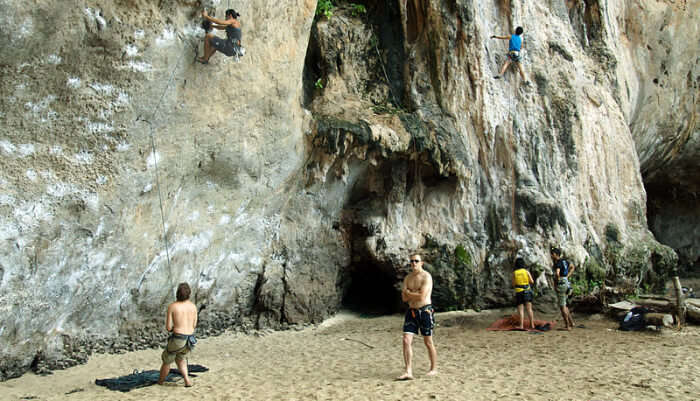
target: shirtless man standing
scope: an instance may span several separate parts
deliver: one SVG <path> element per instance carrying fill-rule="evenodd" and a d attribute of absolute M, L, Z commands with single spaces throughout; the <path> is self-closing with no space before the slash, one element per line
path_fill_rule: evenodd
<path fill-rule="evenodd" d="M 403 329 L 403 352 L 405 364 L 405 372 L 396 380 L 413 380 L 412 363 L 412 346 L 413 336 L 418 334 L 419 329 L 428 351 L 430 362 L 430 369 L 426 376 L 433 376 L 437 374 L 436 365 L 437 354 L 432 337 L 432 331 L 434 327 L 434 310 L 431 304 L 431 296 L 433 284 L 431 275 L 423 269 L 423 263 L 421 255 L 415 254 L 410 257 L 410 263 L 413 270 L 404 280 L 402 288 L 402 300 L 410 305 L 406 314 Z"/>
<path fill-rule="evenodd" d="M 162 364 L 158 384 L 163 384 L 170 370 L 170 364 L 175 361 L 179 370 L 183 377 L 185 382 L 185 387 L 191 387 L 193 384 L 188 375 L 187 363 L 185 357 L 194 347 L 196 340 L 193 334 L 197 323 L 197 311 L 196 307 L 189 299 L 191 291 L 188 283 L 180 283 L 177 289 L 176 297 L 177 301 L 170 304 L 167 309 L 165 329 L 171 333 L 166 348 L 162 354 Z"/>

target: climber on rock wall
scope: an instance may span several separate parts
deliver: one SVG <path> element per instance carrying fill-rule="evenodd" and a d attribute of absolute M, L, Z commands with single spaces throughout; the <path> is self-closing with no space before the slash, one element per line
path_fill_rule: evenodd
<path fill-rule="evenodd" d="M 496 39 L 509 40 L 509 47 L 508 56 L 498 75 L 494 76 L 495 79 L 499 79 L 505 72 L 510 64 L 514 63 L 517 65 L 519 72 L 524 84 L 529 84 L 524 72 L 521 62 L 521 52 L 523 45 L 522 35 L 524 30 L 520 26 L 516 28 L 515 33 L 510 36 L 502 36 L 492 35 L 491 38 Z"/>
<path fill-rule="evenodd" d="M 230 57 L 235 55 L 238 56 L 242 55 L 241 40 L 242 34 L 241 25 L 237 18 L 241 15 L 232 9 L 228 9 L 225 14 L 227 19 L 223 20 L 217 19 L 209 16 L 206 11 L 202 11 L 202 17 L 207 21 L 211 22 L 211 27 L 217 29 L 226 31 L 227 39 L 222 39 L 209 32 L 206 34 L 204 42 L 204 53 L 203 57 L 197 57 L 195 60 L 203 64 L 208 64 L 209 60 L 217 50 L 218 51 Z"/>

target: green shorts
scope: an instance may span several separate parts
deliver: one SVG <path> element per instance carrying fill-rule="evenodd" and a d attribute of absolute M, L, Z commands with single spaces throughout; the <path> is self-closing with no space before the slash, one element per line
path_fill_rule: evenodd
<path fill-rule="evenodd" d="M 190 350 L 187 344 L 187 339 L 177 338 L 171 337 L 168 341 L 167 345 L 161 356 L 162 360 L 164 364 L 169 364 L 176 361 L 180 361 L 184 359 Z"/>
<path fill-rule="evenodd" d="M 561 308 L 567 305 L 567 301 L 568 285 L 565 281 L 560 281 L 557 286 L 556 288 L 558 304 Z"/>

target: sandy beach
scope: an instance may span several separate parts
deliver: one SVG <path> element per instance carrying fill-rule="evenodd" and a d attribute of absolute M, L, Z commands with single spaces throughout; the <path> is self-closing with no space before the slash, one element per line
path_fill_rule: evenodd
<path fill-rule="evenodd" d="M 182 382 L 136 389 L 126 393 L 116 392 L 94 384 L 95 379 L 111 378 L 128 374 L 135 370 L 159 369 L 160 350 L 147 350 L 118 355 L 93 355 L 87 364 L 39 377 L 29 372 L 20 378 L 0 383 L 0 399 L 8 400 L 159 400 L 176 398 L 206 400 L 625 400 L 697 400 L 700 396 L 698 365 L 700 358 L 700 328 L 691 326 L 682 331 L 666 330 L 659 332 L 619 332 L 616 322 L 600 317 L 578 318 L 576 323 L 586 325 L 571 332 L 556 330 L 540 334 L 485 331 L 486 327 L 507 312 L 484 313 L 453 312 L 438 314 L 435 341 L 438 352 L 438 377 L 425 377 L 428 367 L 427 353 L 420 337 L 414 340 L 415 381 L 399 382 L 392 380 L 402 372 L 401 335 L 402 315 L 367 318 L 349 314 L 340 314 L 318 326 L 296 331 L 272 332 L 262 336 L 231 334 L 200 340 L 188 362 L 211 368 L 194 379 L 194 388 L 184 388 Z"/>

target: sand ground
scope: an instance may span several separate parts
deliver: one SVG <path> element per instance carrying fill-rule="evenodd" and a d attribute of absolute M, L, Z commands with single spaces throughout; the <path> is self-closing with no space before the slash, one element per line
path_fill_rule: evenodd
<path fill-rule="evenodd" d="M 86 364 L 45 376 L 30 374 L 0 384 L 0 400 L 160 400 L 179 397 L 202 400 L 653 400 L 700 400 L 700 328 L 690 326 L 681 331 L 667 330 L 649 333 L 616 331 L 617 323 L 601 318 L 578 318 L 577 324 L 583 323 L 586 327 L 572 332 L 552 331 L 542 334 L 519 332 L 489 332 L 484 329 L 504 313 L 452 313 L 437 314 L 436 340 L 439 376 L 425 377 L 428 367 L 427 353 L 420 338 L 414 339 L 415 380 L 403 383 L 392 380 L 402 372 L 401 333 L 402 315 L 369 318 L 342 314 L 317 327 L 296 331 L 273 332 L 262 337 L 232 334 L 200 340 L 189 362 L 208 366 L 211 370 L 194 378 L 195 387 L 185 389 L 182 382 L 138 389 L 123 394 L 93 384 L 96 378 L 111 378 L 131 373 L 135 369 L 159 369 L 160 350 L 147 350 L 118 355 L 94 355 Z"/>

